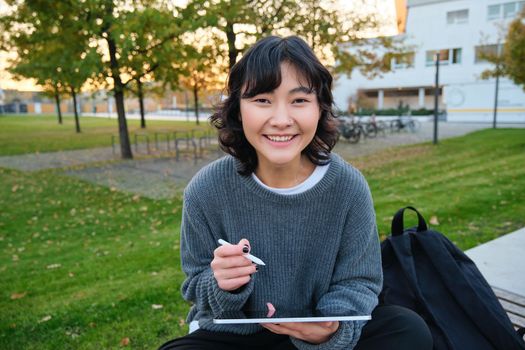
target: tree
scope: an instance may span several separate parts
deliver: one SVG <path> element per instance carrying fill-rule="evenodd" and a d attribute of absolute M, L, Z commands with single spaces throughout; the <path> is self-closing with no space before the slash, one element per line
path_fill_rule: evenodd
<path fill-rule="evenodd" d="M 43 70 L 39 70 L 37 65 L 30 62 L 24 62 L 19 55 L 16 60 L 11 62 L 12 67 L 8 69 L 15 79 L 31 78 L 36 80 L 37 84 L 43 88 L 44 94 L 54 98 L 56 107 L 58 124 L 63 124 L 62 114 L 60 105 L 61 103 L 61 96 L 67 93 L 61 83 L 56 77 L 49 77 L 48 69 Z"/>
<path fill-rule="evenodd" d="M 505 72 L 517 85 L 521 85 L 525 91 L 525 14 L 525 8 L 518 18 L 511 22 L 507 33 L 503 56 L 505 64 Z"/>
<path fill-rule="evenodd" d="M 137 81 L 137 92 L 142 100 L 142 83 L 152 78 L 152 72 L 172 59 L 171 53 L 176 45 L 175 38 L 183 31 L 178 29 L 177 19 L 169 12 L 166 4 L 161 0 L 104 0 L 58 1 L 50 2 L 42 0 L 24 1 L 20 0 L 5 0 L 14 8 L 12 21 L 2 21 L 9 24 L 3 26 L 11 39 L 21 33 L 30 41 L 36 43 L 44 42 L 45 33 L 62 40 L 63 57 L 65 61 L 55 68 L 46 66 L 44 70 L 49 74 L 65 75 L 68 79 L 62 82 L 63 86 L 68 88 L 74 100 L 81 87 L 80 82 L 87 75 L 91 78 L 90 83 L 95 86 L 111 87 L 117 108 L 121 154 L 123 158 L 132 158 L 130 143 L 124 105 L 124 92 L 130 82 Z M 81 61 L 87 59 L 98 63 L 94 66 Z M 38 19 L 33 18 L 36 12 Z"/>
<path fill-rule="evenodd" d="M 151 0 L 135 0 L 131 3 L 125 0 L 86 0 L 81 6 L 79 12 L 89 25 L 87 29 L 91 36 L 90 43 L 97 46 L 99 54 L 103 57 L 109 56 L 109 60 L 103 60 L 104 64 L 103 73 L 99 75 L 97 80 L 99 84 L 105 84 L 108 78 L 110 80 L 116 104 L 118 117 L 121 152 L 123 158 L 132 158 L 124 105 L 124 91 L 132 81 L 140 81 L 161 68 L 168 69 L 167 62 L 173 59 L 172 54 L 177 43 L 175 39 L 183 31 L 178 20 L 172 16 L 167 16 L 167 7 L 159 1 Z M 142 16 L 149 15 L 151 28 L 142 25 L 132 26 L 136 21 L 138 13 Z M 145 9 L 160 9 L 153 13 Z M 158 16 L 161 20 L 150 20 Z M 104 40 L 104 46 L 100 42 Z"/>
<path fill-rule="evenodd" d="M 525 78 L 523 58 L 525 53 L 525 8 L 518 18 L 511 22 L 507 29 L 504 22 L 496 24 L 498 27 L 497 44 L 487 44 L 488 38 L 487 36 L 482 37 L 482 45 L 479 50 L 479 58 L 494 64 L 493 68 L 485 70 L 481 73 L 481 78 L 486 79 L 495 78 L 495 93 L 493 117 L 493 128 L 496 128 L 498 105 L 499 81 L 500 77 L 506 76 L 512 79 L 516 84 L 522 85 L 525 90 Z M 505 41 L 504 45 L 501 41 Z"/>
<path fill-rule="evenodd" d="M 183 72 L 179 79 L 182 86 L 193 93 L 195 115 L 196 119 L 196 124 L 199 125 L 199 93 L 205 87 L 208 92 L 221 89 L 225 77 L 224 75 L 225 65 L 220 63 L 222 62 L 216 58 L 218 57 L 217 46 L 205 45 L 198 48 L 192 45 L 185 45 L 185 58 L 179 63 L 174 62 L 175 69 Z"/>
<path fill-rule="evenodd" d="M 174 25 L 174 16 L 164 5 L 157 8 L 146 7 L 127 13 L 125 22 L 120 22 L 118 30 L 122 39 L 119 45 L 123 54 L 120 59 L 120 64 L 128 75 L 127 80 L 123 82 L 124 86 L 138 98 L 139 102 L 141 118 L 141 128 L 145 128 L 144 96 L 149 87 L 154 90 L 160 84 L 144 84 L 150 82 L 158 81 L 169 75 L 170 80 L 176 81 L 180 73 L 172 68 L 172 62 L 180 60 L 182 47 L 177 40 L 180 33 L 178 26 Z"/>
<path fill-rule="evenodd" d="M 389 71 L 391 58 L 400 57 L 406 50 L 399 38 L 377 38 L 369 41 L 365 36 L 379 27 L 381 22 L 372 9 L 368 14 L 357 11 L 341 11 L 339 3 L 335 0 L 320 1 L 314 0 L 305 0 L 300 2 L 295 0 L 262 0 L 256 1 L 222 0 L 212 2 L 204 0 L 193 0 L 184 8 L 179 10 L 185 18 L 191 17 L 196 26 L 207 28 L 222 34 L 215 46 L 223 48 L 221 55 L 228 60 L 228 68 L 232 67 L 239 55 L 258 39 L 269 34 L 286 35 L 295 34 L 304 38 L 320 58 L 333 72 L 350 74 L 354 68 L 360 67 L 365 74 L 376 74 Z M 368 8 L 362 0 L 353 2 L 354 8 Z M 384 53 L 378 53 L 377 47 Z"/>
<path fill-rule="evenodd" d="M 74 17 L 73 12 L 68 11 L 69 5 L 59 2 L 48 3 L 37 1 L 33 2 L 25 2 L 17 4 L 16 10 L 1 20 L 1 27 L 5 30 L 2 39 L 2 48 L 16 52 L 16 58 L 11 61 L 10 71 L 16 76 L 34 78 L 45 90 L 54 94 L 57 106 L 59 124 L 63 123 L 60 108 L 60 95 L 66 92 L 70 93 L 73 99 L 76 131 L 80 133 L 80 127 L 77 108 L 76 98 L 85 82 L 93 73 L 97 64 L 97 54 L 90 48 L 82 45 L 82 40 L 77 39 L 83 35 L 79 30 L 78 22 Z"/>

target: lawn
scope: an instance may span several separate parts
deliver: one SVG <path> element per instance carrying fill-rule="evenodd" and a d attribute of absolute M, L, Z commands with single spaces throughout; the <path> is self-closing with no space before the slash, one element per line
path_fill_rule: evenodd
<path fill-rule="evenodd" d="M 0 116 L 0 155 L 12 155 L 28 153 L 81 149 L 96 147 L 110 147 L 112 143 L 111 136 L 115 134 L 118 143 L 118 123 L 116 119 L 110 119 L 95 117 L 80 117 L 81 134 L 76 134 L 74 119 L 71 115 L 63 117 L 63 125 L 58 124 L 56 116 L 21 116 Z M 127 119 L 130 140 L 133 144 L 134 133 L 148 133 L 152 141 L 155 133 L 170 132 L 177 131 L 181 133 L 196 129 L 196 136 L 211 130 L 206 120 L 202 120 L 198 127 L 195 122 L 175 121 L 152 121 L 146 120 L 146 129 L 140 129 L 140 120 Z M 159 140 L 165 140 L 165 136 L 159 134 Z"/>
<path fill-rule="evenodd" d="M 183 278 L 179 261 L 179 230 L 182 204 L 180 198 L 153 200 L 100 187 L 61 175 L 59 171 L 22 172 L 0 168 L 0 286 L 0 349 L 152 349 L 169 339 L 186 333 L 185 316 L 189 306 L 180 296 L 180 288 Z M 432 217 L 433 227 L 444 233 L 463 250 L 525 226 L 525 129 L 501 129 L 480 131 L 466 136 L 442 141 L 439 146 L 424 144 L 397 148 L 351 161 L 355 166 L 362 170 L 369 182 L 376 207 L 379 230 L 383 238 L 388 233 L 391 218 L 397 209 L 406 205 L 415 205 L 429 221 Z"/>

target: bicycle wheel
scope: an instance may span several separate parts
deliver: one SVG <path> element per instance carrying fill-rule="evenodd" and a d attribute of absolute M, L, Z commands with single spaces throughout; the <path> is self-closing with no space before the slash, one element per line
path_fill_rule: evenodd
<path fill-rule="evenodd" d="M 350 131 L 348 139 L 349 142 L 354 144 L 360 141 L 360 132 L 359 127 L 354 126 Z"/>
<path fill-rule="evenodd" d="M 364 128 L 366 137 L 371 138 L 375 138 L 377 135 L 378 130 L 377 126 L 371 123 L 367 123 Z"/>
<path fill-rule="evenodd" d="M 409 129 L 410 127 L 411 132 L 416 132 L 421 128 L 421 124 L 420 121 L 416 120 L 411 120 L 409 124 Z"/>
<path fill-rule="evenodd" d="M 399 119 L 395 119 L 391 121 L 390 125 L 390 129 L 392 133 L 395 132 L 399 132 L 401 130 L 402 126 L 401 120 Z"/>

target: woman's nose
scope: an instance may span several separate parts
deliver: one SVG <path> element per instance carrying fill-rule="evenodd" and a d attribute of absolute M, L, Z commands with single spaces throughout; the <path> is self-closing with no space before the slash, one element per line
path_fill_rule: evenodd
<path fill-rule="evenodd" d="M 273 114 L 270 121 L 270 124 L 275 127 L 288 127 L 292 125 L 293 124 L 293 120 L 289 114 L 289 111 L 284 107 L 278 107 L 274 109 Z"/>

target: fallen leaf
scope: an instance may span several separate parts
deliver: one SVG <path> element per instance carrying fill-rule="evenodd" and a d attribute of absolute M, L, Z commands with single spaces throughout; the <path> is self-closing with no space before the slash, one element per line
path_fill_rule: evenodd
<path fill-rule="evenodd" d="M 429 222 L 431 225 L 435 225 L 438 226 L 439 224 L 439 222 L 437 216 L 432 216 L 429 221 Z"/>
<path fill-rule="evenodd" d="M 46 322 L 52 319 L 52 316 L 49 315 L 44 317 L 39 321 L 39 323 Z"/>
<path fill-rule="evenodd" d="M 127 336 L 126 338 L 123 338 L 120 343 L 121 346 L 128 346 L 130 344 L 130 340 Z"/>
<path fill-rule="evenodd" d="M 27 292 L 22 292 L 24 293 L 13 293 L 11 296 L 11 300 L 15 300 L 23 298 L 26 296 Z"/>
<path fill-rule="evenodd" d="M 14 185 L 11 190 L 12 190 L 13 193 L 17 191 L 19 187 L 18 185 Z"/>
<path fill-rule="evenodd" d="M 49 265 L 45 268 L 49 269 L 53 269 L 60 268 L 61 266 L 61 264 L 53 264 Z"/>
<path fill-rule="evenodd" d="M 163 308 L 163 305 L 157 304 L 152 304 L 152 308 L 155 309 L 159 309 Z"/>

